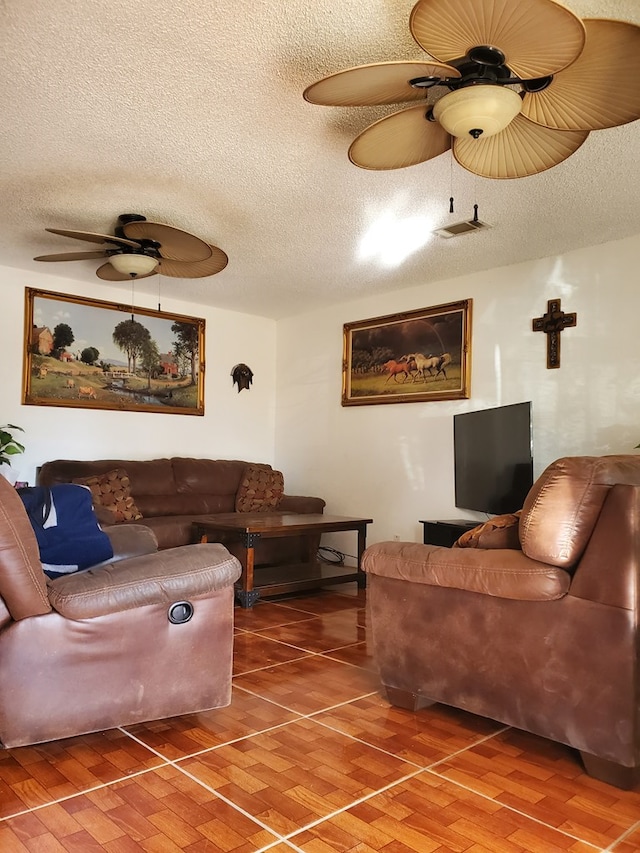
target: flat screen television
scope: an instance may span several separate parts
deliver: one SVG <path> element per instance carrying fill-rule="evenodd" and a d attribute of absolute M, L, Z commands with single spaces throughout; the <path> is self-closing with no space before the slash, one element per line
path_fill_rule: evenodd
<path fill-rule="evenodd" d="M 515 512 L 521 508 L 533 481 L 531 401 L 454 415 L 455 503 L 457 507 L 493 514 Z"/>

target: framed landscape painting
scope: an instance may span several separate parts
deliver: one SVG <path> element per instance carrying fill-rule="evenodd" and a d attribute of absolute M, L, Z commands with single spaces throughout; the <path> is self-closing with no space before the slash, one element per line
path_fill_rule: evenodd
<path fill-rule="evenodd" d="M 199 415 L 204 415 L 204 368 L 205 319 L 196 318 L 30 288 L 26 288 L 23 375 L 23 404 Z"/>
<path fill-rule="evenodd" d="M 357 405 L 463 399 L 470 396 L 471 332 L 472 299 L 345 324 L 343 335 L 342 406 Z"/>

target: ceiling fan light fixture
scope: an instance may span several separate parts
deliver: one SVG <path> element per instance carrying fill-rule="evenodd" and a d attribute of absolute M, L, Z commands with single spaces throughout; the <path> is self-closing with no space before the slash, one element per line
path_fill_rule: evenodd
<path fill-rule="evenodd" d="M 109 257 L 109 262 L 118 273 L 132 277 L 149 275 L 158 266 L 158 259 L 148 255 L 142 254 L 125 252 L 113 255 Z"/>
<path fill-rule="evenodd" d="M 492 136 L 504 130 L 522 109 L 522 100 L 517 92 L 510 88 L 497 85 L 477 84 L 455 90 L 443 96 L 433 105 L 433 116 L 453 137 L 465 137 L 469 135 L 475 138 Z"/>

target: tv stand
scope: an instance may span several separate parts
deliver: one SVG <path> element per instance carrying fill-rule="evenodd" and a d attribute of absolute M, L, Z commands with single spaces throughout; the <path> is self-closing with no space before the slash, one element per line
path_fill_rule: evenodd
<path fill-rule="evenodd" d="M 461 519 L 435 520 L 419 520 L 423 527 L 423 543 L 449 547 L 465 532 L 475 527 L 482 522 L 475 520 Z"/>

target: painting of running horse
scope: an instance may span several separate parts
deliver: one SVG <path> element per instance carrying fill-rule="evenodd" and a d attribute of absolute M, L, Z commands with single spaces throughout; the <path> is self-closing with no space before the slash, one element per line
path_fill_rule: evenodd
<path fill-rule="evenodd" d="M 470 396 L 471 331 L 472 299 L 344 324 L 343 341 L 342 406 L 388 403 L 465 399 Z"/>

